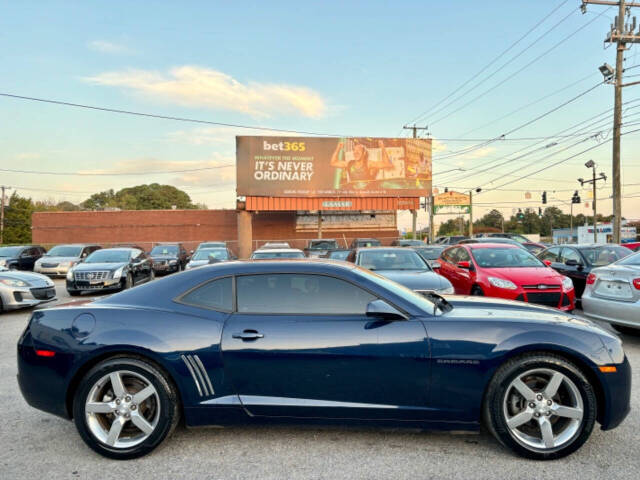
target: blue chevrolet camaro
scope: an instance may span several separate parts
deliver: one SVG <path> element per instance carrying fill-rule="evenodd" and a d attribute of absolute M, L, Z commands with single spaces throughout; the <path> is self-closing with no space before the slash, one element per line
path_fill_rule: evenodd
<path fill-rule="evenodd" d="M 73 420 L 82 438 L 93 450 L 112 458 L 124 459 L 142 456 L 161 444 L 183 416 L 187 427 L 278 419 L 312 422 L 369 423 L 430 429 L 477 430 L 483 421 L 500 442 L 523 456 L 539 459 L 559 458 L 576 450 L 587 440 L 596 422 L 605 430 L 615 428 L 629 412 L 631 371 L 619 339 L 591 323 L 551 308 L 481 297 L 421 295 L 376 274 L 343 262 L 289 260 L 221 263 L 181 273 L 93 302 L 35 311 L 18 344 L 18 381 L 26 401 L 36 408 Z"/>

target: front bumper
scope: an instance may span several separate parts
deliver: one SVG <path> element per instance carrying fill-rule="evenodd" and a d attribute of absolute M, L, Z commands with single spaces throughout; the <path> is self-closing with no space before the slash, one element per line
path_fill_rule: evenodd
<path fill-rule="evenodd" d="M 582 297 L 582 308 L 585 314 L 591 318 L 604 321 L 615 324 L 632 327 L 640 328 L 640 301 L 630 302 L 600 298 L 592 295 L 590 291 L 586 290 Z"/>
<path fill-rule="evenodd" d="M 506 289 L 490 286 L 488 289 L 482 286 L 485 296 L 501 298 L 556 308 L 562 311 L 572 311 L 575 307 L 575 290 L 573 289 L 567 291 L 558 289 L 538 290 L 533 290 L 520 288 L 513 290 Z"/>
<path fill-rule="evenodd" d="M 44 267 L 40 265 L 36 265 L 34 268 L 34 272 L 46 275 L 53 276 L 67 276 L 68 271 L 73 265 L 58 265 L 54 267 Z"/>
<path fill-rule="evenodd" d="M 85 291 L 97 291 L 118 290 L 122 288 L 121 279 L 107 279 L 102 281 L 94 283 L 88 281 L 66 280 L 66 287 L 68 291 L 78 292 Z"/>
<path fill-rule="evenodd" d="M 161 274 L 164 273 L 170 273 L 177 272 L 179 269 L 179 263 L 178 263 L 171 265 L 172 264 L 156 263 L 154 262 L 152 267 L 155 273 Z"/>
<path fill-rule="evenodd" d="M 0 296 L 2 299 L 2 305 L 3 309 L 10 310 L 33 307 L 38 305 L 56 300 L 55 286 L 49 286 L 45 287 L 3 287 L 0 291 Z"/>
<path fill-rule="evenodd" d="M 603 373 L 597 372 L 601 382 L 605 399 L 605 404 L 603 409 L 599 413 L 599 420 L 602 430 L 609 430 L 615 428 L 626 418 L 630 411 L 631 383 L 631 378 L 632 374 L 630 365 L 625 354 L 623 363 L 616 364 L 616 372 L 612 373 Z"/>

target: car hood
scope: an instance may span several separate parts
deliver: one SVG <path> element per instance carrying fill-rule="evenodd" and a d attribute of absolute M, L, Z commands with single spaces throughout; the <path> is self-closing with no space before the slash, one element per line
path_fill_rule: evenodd
<path fill-rule="evenodd" d="M 26 282 L 30 284 L 30 286 L 39 287 L 52 286 L 54 285 L 53 281 L 46 276 L 41 274 L 31 272 L 19 271 L 14 271 L 8 270 L 6 271 L 0 271 L 0 278 L 6 279 L 19 280 Z"/>
<path fill-rule="evenodd" d="M 79 257 L 54 256 L 53 256 L 44 256 L 37 260 L 38 263 L 52 263 L 73 262 L 77 262 L 79 259 Z"/>
<path fill-rule="evenodd" d="M 502 320 L 512 322 L 536 322 L 568 325 L 595 332 L 613 339 L 617 337 L 594 322 L 590 320 L 567 313 L 554 308 L 522 302 L 491 297 L 465 296 L 444 296 L 455 308 L 444 314 L 448 318 L 462 319 L 467 318 L 481 320 Z"/>
<path fill-rule="evenodd" d="M 405 271 L 401 270 L 375 270 L 376 273 L 407 287 L 413 290 L 436 290 L 445 288 L 450 286 L 450 282 L 446 279 L 435 272 L 424 270 L 417 271 L 413 270 L 409 270 Z"/>
<path fill-rule="evenodd" d="M 120 262 L 118 263 L 81 263 L 75 266 L 73 270 L 77 272 L 80 271 L 90 271 L 107 270 L 111 271 L 127 265 L 127 262 Z"/>
<path fill-rule="evenodd" d="M 515 268 L 481 268 L 486 275 L 509 280 L 519 286 L 524 285 L 551 284 L 561 285 L 563 276 L 551 268 L 547 267 L 517 267 Z"/>

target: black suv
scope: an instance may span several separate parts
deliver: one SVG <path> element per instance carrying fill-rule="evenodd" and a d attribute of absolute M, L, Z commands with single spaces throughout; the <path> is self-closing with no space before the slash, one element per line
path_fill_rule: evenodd
<path fill-rule="evenodd" d="M 22 246 L 12 246 L 0 247 L 0 266 L 3 266 L 11 270 L 20 270 L 33 271 L 35 262 L 43 256 L 47 252 L 43 247 L 36 245 L 24 245 Z"/>
<path fill-rule="evenodd" d="M 166 244 L 158 244 L 148 253 L 151 258 L 154 272 L 158 274 L 178 272 L 183 270 L 189 261 L 190 257 L 182 244 L 178 243 L 170 243 Z"/>

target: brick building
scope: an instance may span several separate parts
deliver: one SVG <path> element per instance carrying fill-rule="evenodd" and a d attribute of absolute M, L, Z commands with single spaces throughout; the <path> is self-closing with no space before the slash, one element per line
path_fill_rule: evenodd
<path fill-rule="evenodd" d="M 199 243 L 206 240 L 216 240 L 227 241 L 231 249 L 238 253 L 238 212 L 234 210 L 151 210 L 147 211 L 117 211 L 37 212 L 32 215 L 32 238 L 34 243 L 46 246 L 64 243 L 96 243 L 107 246 L 119 243 L 133 243 L 149 250 L 155 242 L 183 242 L 188 249 L 193 249 Z M 260 211 L 252 213 L 252 250 L 267 241 L 276 240 L 288 241 L 292 247 L 303 248 L 309 239 L 317 238 L 317 213 L 298 211 Z M 395 211 L 353 212 L 323 212 L 322 231 L 323 237 L 338 239 L 341 244 L 350 243 L 354 237 L 378 237 L 386 245 L 398 236 Z"/>

